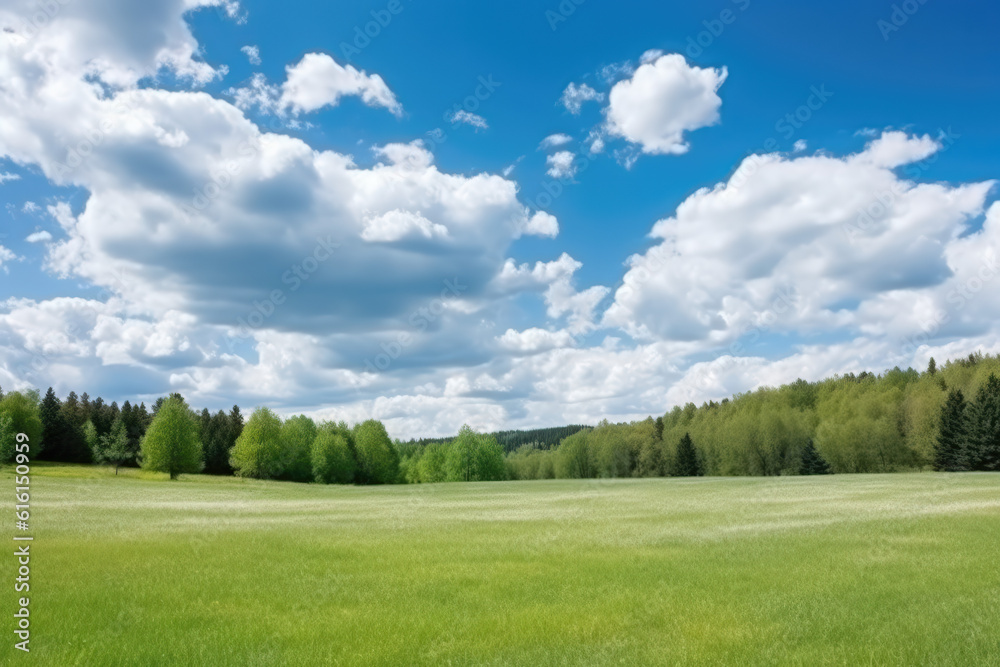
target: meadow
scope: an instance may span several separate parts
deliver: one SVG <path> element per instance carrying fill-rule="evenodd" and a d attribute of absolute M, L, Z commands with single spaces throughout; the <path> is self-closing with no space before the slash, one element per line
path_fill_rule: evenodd
<path fill-rule="evenodd" d="M 32 653 L 14 656 L 12 634 L 0 649 L 4 664 L 75 665 L 404 665 L 755 664 L 828 665 L 1000 665 L 1000 475 L 929 473 L 810 477 L 563 480 L 374 486 L 312 485 L 193 475 L 171 481 L 163 474 L 92 466 L 42 465 L 32 468 Z M 0 559 L 4 580 L 14 581 L 14 558 Z M 13 497 L 13 475 L 8 465 L 0 476 Z"/>

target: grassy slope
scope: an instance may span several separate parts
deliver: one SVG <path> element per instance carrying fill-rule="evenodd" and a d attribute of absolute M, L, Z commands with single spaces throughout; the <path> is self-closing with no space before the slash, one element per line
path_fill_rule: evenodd
<path fill-rule="evenodd" d="M 315 486 L 187 476 L 174 483 L 128 470 L 117 478 L 98 468 L 60 466 L 36 468 L 33 487 L 32 656 L 37 664 L 246 665 L 299 664 L 665 664 L 683 662 L 758 664 L 1000 664 L 1000 475 L 897 474 L 820 478 L 574 481 L 461 484 L 372 488 Z M 13 580 L 13 558 L 0 558 L 4 581 Z M 8 639 L 0 649 L 0 661 L 13 653 Z M 9 467 L 0 478 L 12 488 Z"/>

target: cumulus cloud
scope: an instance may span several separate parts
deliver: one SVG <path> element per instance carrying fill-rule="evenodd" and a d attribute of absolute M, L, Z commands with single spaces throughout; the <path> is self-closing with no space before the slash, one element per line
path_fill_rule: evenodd
<path fill-rule="evenodd" d="M 519 265 L 511 259 L 506 260 L 503 269 L 494 281 L 494 288 L 502 292 L 514 293 L 524 291 L 544 289 L 544 298 L 549 318 L 567 318 L 567 331 L 573 335 L 593 330 L 598 305 L 610 291 L 606 286 L 593 286 L 579 292 L 574 285 L 574 275 L 583 265 L 565 252 L 557 260 L 546 262 L 537 262 L 532 266 L 526 263 Z"/>
<path fill-rule="evenodd" d="M 565 253 L 550 261 L 520 262 L 510 256 L 518 237 L 558 235 L 558 220 L 519 201 L 517 184 L 497 174 L 445 172 L 419 140 L 375 146 L 375 165 L 358 166 L 353 157 L 260 128 L 242 110 L 270 104 L 270 113 L 305 113 L 351 94 L 393 111 L 399 103 L 370 75 L 318 58 L 291 66 L 302 86 L 329 70 L 341 84 L 307 90 L 259 79 L 231 102 L 187 89 L 158 90 L 154 75 L 165 68 L 192 87 L 218 76 L 223 68 L 205 63 L 183 17 L 201 2 L 162 2 L 124 23 L 125 3 L 96 0 L 81 12 L 73 2 L 32 40 L 7 39 L 0 47 L 1 90 L 0 156 L 84 193 L 67 202 L 44 199 L 61 232 L 45 240 L 46 265 L 75 295 L 78 283 L 102 290 L 99 297 L 10 298 L 0 304 L 0 386 L 45 386 L 150 402 L 168 391 L 182 391 L 194 406 L 271 405 L 283 413 L 352 420 L 380 417 L 398 437 L 453 434 L 463 423 L 486 429 L 643 418 L 686 400 L 706 400 L 749 388 L 849 370 L 878 369 L 997 349 L 1000 291 L 993 289 L 1000 238 L 1000 205 L 986 206 L 992 183 L 922 183 L 912 161 L 932 156 L 940 141 L 884 132 L 855 156 L 765 154 L 748 158 L 726 182 L 698 191 L 652 228 L 652 248 L 630 258 L 618 288 L 584 284 L 580 262 Z M 650 55 L 638 70 L 617 70 L 633 88 L 659 76 L 664 57 Z M 780 353 L 766 355 L 732 345 L 771 335 L 784 337 Z M 667 149 L 684 142 L 683 129 L 642 137 Z M 595 150 L 607 130 L 597 130 L 583 143 Z M 0 266 L 21 258 L 0 246 Z M 521 307 L 540 300 L 544 316 Z M 833 341 L 816 344 L 815 333 L 824 331 Z"/>
<path fill-rule="evenodd" d="M 570 333 L 564 330 L 558 331 L 551 331 L 534 327 L 523 331 L 517 331 L 513 329 L 509 329 L 497 339 L 501 347 L 519 354 L 535 354 L 553 349 L 573 346 L 576 340 Z"/>
<path fill-rule="evenodd" d="M 537 211 L 529 218 L 523 228 L 524 235 L 532 235 L 553 238 L 557 236 L 559 231 L 559 226 L 556 217 L 544 211 Z"/>
<path fill-rule="evenodd" d="M 364 240 L 372 242 L 388 242 L 397 241 L 410 237 L 422 237 L 427 239 L 448 237 L 448 229 L 443 225 L 432 222 L 418 213 L 397 209 L 365 220 L 365 225 L 361 235 Z"/>
<path fill-rule="evenodd" d="M 37 4 L 32 0 L 9 0 L 0 11 L 0 24 L 8 30 L 5 49 L 8 56 L 24 58 L 28 62 L 42 64 L 72 78 L 90 76 L 114 87 L 128 87 L 145 78 L 154 76 L 162 69 L 168 69 L 180 78 L 200 86 L 225 73 L 224 66 L 216 68 L 198 59 L 199 46 L 184 18 L 187 13 L 205 7 L 223 7 L 232 17 L 238 9 L 238 3 L 221 0 L 167 0 L 145 4 L 142 12 L 136 12 L 129 0 L 102 0 L 62 3 L 46 22 L 36 30 L 23 19 L 37 12 Z"/>
<path fill-rule="evenodd" d="M 399 395 L 400 382 L 426 393 L 442 392 L 455 369 L 482 363 L 501 348 L 495 340 L 507 324 L 484 325 L 523 291 L 543 300 L 550 283 L 500 290 L 496 288 L 511 243 L 524 235 L 555 237 L 560 226 L 552 214 L 531 210 L 518 200 L 517 184 L 495 174 L 446 174 L 420 141 L 375 146 L 376 165 L 361 169 L 349 155 L 314 148 L 297 138 L 261 130 L 237 105 L 198 91 L 96 87 L 85 68 L 61 68 L 53 64 L 68 54 L 43 59 L 33 45 L 54 44 L 43 35 L 17 53 L 0 52 L 0 66 L 16 81 L 32 73 L 36 86 L 0 88 L 0 103 L 8 112 L 0 129 L 0 156 L 37 168 L 54 184 L 80 188 L 87 194 L 72 205 L 58 201 L 47 208 L 63 233 L 47 242 L 46 267 L 56 275 L 104 289 L 100 300 L 57 299 L 9 302 L 0 311 L 0 378 L 5 386 L 71 383 L 108 396 L 182 391 L 193 401 L 294 406 L 302 397 L 355 410 L 372 406 L 387 413 L 441 403 Z M 345 87 L 307 100 L 293 84 L 312 68 L 308 58 L 290 69 L 289 84 L 274 88 L 259 78 L 257 98 L 304 111 L 332 101 Z M 480 373 L 450 387 L 462 399 L 453 414 L 506 416 L 506 409 L 468 395 L 502 391 L 506 384 Z M 405 335 L 405 349 L 386 376 L 373 375 L 364 362 Z M 426 411 L 406 417 L 400 412 L 393 428 L 436 423 Z M 558 320 L 587 310 L 561 294 Z M 359 72 L 375 103 L 392 106 L 370 77 Z M 47 361 L 43 371 L 32 370 L 31 358 L 41 353 Z M 477 344 L 469 332 L 490 325 Z M 18 258 L 6 247 L 0 255 L 6 263 Z M 170 41 L 169 30 L 156 38 Z"/>
<path fill-rule="evenodd" d="M 581 112 L 583 104 L 589 101 L 602 102 L 606 96 L 586 84 L 580 84 L 570 83 L 564 91 L 560 99 L 561 104 L 572 114 L 577 115 Z"/>
<path fill-rule="evenodd" d="M 547 170 L 547 174 L 553 178 L 560 179 L 571 179 L 577 174 L 577 167 L 574 161 L 575 157 L 573 153 L 569 151 L 559 151 L 546 157 Z"/>
<path fill-rule="evenodd" d="M 282 87 L 279 105 L 297 112 L 311 112 L 326 106 L 336 106 L 343 96 L 358 96 L 369 106 L 385 108 L 398 117 L 402 112 L 402 107 L 381 76 L 374 74 L 369 75 L 351 65 L 342 66 L 329 55 L 320 53 L 308 53 L 296 64 L 286 68 L 286 80 Z"/>
<path fill-rule="evenodd" d="M 901 335 L 916 324 L 905 312 L 924 297 L 934 303 L 932 309 L 947 310 L 946 298 L 964 268 L 954 255 L 970 241 L 960 237 L 974 218 L 982 213 L 993 182 L 953 186 L 906 181 L 892 170 L 906 160 L 924 158 L 931 144 L 926 137 L 901 137 L 888 132 L 857 154 L 840 158 L 824 155 L 790 158 L 778 154 L 749 156 L 726 183 L 701 189 L 680 204 L 674 215 L 657 222 L 650 233 L 660 244 L 629 259 L 629 268 L 603 323 L 620 327 L 638 338 L 703 342 L 710 345 L 729 343 L 757 327 L 786 332 L 842 331 L 848 334 Z M 971 236 L 980 250 L 997 246 L 992 225 Z M 973 268 L 988 260 L 982 258 L 966 261 Z"/>
<path fill-rule="evenodd" d="M 645 154 L 681 154 L 690 149 L 684 133 L 718 123 L 721 101 L 717 92 L 727 77 L 727 69 L 704 68 L 688 65 L 683 56 L 676 54 L 668 54 L 641 65 L 630 78 L 619 82 L 612 88 L 606 110 L 608 132 L 639 146 Z"/>
<path fill-rule="evenodd" d="M 337 106 L 343 97 L 360 97 L 368 106 L 385 108 L 398 117 L 404 109 L 379 74 L 366 74 L 351 65 L 342 66 L 326 53 L 308 53 L 297 63 L 286 67 L 286 80 L 280 85 L 270 83 L 264 74 L 256 73 L 242 86 L 229 88 L 225 92 L 233 99 L 233 103 L 241 110 L 258 109 L 261 113 L 285 116 L 290 112 L 293 116 L 313 112 L 328 106 Z"/>

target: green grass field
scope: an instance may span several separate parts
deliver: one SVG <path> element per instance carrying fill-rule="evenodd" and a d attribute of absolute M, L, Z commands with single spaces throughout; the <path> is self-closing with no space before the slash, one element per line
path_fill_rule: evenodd
<path fill-rule="evenodd" d="M 28 657 L 13 649 L 12 618 L 0 653 L 5 664 L 72 665 L 410 665 L 742 664 L 943 665 L 1000 664 L 1000 474 L 902 474 L 808 478 L 740 478 L 482 483 L 383 487 L 338 487 L 186 476 L 175 482 L 130 470 L 117 477 L 104 468 L 54 466 L 33 468 L 32 651 Z M 5 582 L 14 581 L 14 558 L 2 558 Z M 12 506 L 13 482 L 9 467 L 0 475 Z"/>

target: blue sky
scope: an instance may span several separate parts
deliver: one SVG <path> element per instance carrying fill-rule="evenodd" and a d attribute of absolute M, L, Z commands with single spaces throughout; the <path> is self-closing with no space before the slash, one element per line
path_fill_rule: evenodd
<path fill-rule="evenodd" d="M 131 9 L 121 0 L 80 0 L 43 11 L 27 0 L 0 11 L 5 30 L 0 61 L 13 84 L 0 98 L 7 126 L 0 131 L 0 196 L 5 206 L 0 255 L 0 386 L 52 386 L 118 400 L 181 391 L 197 406 L 259 405 L 335 418 L 380 417 L 398 437 L 452 433 L 465 421 L 480 429 L 634 418 L 764 385 L 861 369 L 876 370 L 997 348 L 994 268 L 1000 213 L 996 200 L 1000 47 L 994 38 L 1000 9 L 978 3 L 766 3 L 749 0 L 661 4 L 583 2 L 282 4 L 206 0 L 196 11 L 166 0 Z M 564 92 L 585 86 L 593 99 L 567 106 Z"/>

